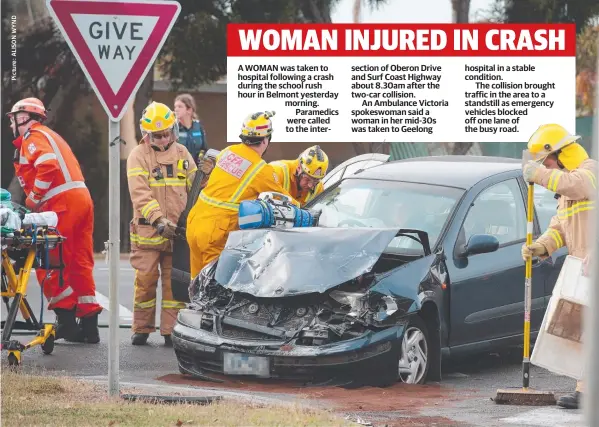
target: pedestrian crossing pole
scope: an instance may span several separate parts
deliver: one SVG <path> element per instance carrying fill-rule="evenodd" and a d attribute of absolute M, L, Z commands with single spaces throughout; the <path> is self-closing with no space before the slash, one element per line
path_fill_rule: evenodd
<path fill-rule="evenodd" d="M 597 232 L 599 223 L 599 209 L 596 208 L 590 231 L 594 243 L 591 250 L 590 265 L 591 284 L 590 291 L 590 299 L 584 320 L 586 360 L 586 384 L 584 384 L 582 405 L 587 426 L 599 426 L 599 340 L 597 334 L 599 330 L 599 258 L 599 236 Z M 592 135 L 593 139 L 592 156 L 595 160 L 599 160 L 599 90 L 596 90 L 595 99 Z M 597 58 L 599 71 L 599 37 L 597 43 L 598 54 Z M 599 188 L 597 190 L 595 204 L 599 200 Z"/>

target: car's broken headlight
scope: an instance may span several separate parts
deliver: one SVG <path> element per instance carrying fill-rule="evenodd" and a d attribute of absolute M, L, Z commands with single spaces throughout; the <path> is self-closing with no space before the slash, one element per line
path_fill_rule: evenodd
<path fill-rule="evenodd" d="M 350 307 L 349 315 L 361 317 L 361 313 L 370 312 L 372 315 L 372 319 L 378 322 L 383 322 L 398 311 L 398 303 L 393 297 L 376 293 L 347 292 L 336 290 L 329 293 L 329 296 L 342 305 Z"/>
<path fill-rule="evenodd" d="M 364 302 L 365 293 L 353 292 L 348 292 L 336 290 L 330 292 L 329 296 L 342 305 L 351 307 L 349 315 L 356 315 L 360 313 L 365 307 L 365 300 Z"/>
<path fill-rule="evenodd" d="M 393 297 L 387 296 L 382 296 L 379 301 L 378 310 L 374 315 L 374 319 L 379 322 L 382 322 L 395 313 L 398 309 L 397 303 Z"/>

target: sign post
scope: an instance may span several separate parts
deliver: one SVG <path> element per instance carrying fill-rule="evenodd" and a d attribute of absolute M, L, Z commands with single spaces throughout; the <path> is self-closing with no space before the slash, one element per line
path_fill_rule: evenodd
<path fill-rule="evenodd" d="M 152 67 L 181 10 L 181 6 L 178 1 L 122 0 L 45 0 L 48 10 L 71 50 L 109 118 L 109 240 L 105 243 L 109 261 L 109 352 L 108 365 L 109 395 L 119 395 L 119 320 L 118 281 L 120 244 L 120 121 L 143 80 Z"/>

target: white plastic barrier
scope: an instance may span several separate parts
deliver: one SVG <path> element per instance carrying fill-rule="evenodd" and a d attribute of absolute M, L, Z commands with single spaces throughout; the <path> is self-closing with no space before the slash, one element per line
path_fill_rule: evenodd
<path fill-rule="evenodd" d="M 532 353 L 531 363 L 557 374 L 567 376 L 579 380 L 583 378 L 585 374 L 583 341 L 584 343 L 584 332 L 583 327 L 584 311 L 588 305 L 590 294 L 591 279 L 583 275 L 583 260 L 572 256 L 567 256 L 556 283 Z"/>

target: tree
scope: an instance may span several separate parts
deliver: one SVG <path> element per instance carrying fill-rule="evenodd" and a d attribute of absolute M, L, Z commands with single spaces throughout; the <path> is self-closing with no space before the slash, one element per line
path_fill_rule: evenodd
<path fill-rule="evenodd" d="M 582 116 L 592 114 L 595 107 L 595 97 L 597 85 L 597 55 L 599 46 L 598 43 L 598 27 L 587 26 L 577 37 L 576 63 L 577 75 L 576 79 L 577 115 Z"/>
<path fill-rule="evenodd" d="M 579 34 L 584 31 L 585 27 L 599 14 L 599 0 L 495 0 L 494 10 L 492 14 L 494 19 L 506 23 L 574 23 Z"/>
<path fill-rule="evenodd" d="M 587 115 L 592 113 L 594 106 L 597 71 L 596 67 L 597 59 L 597 29 L 594 25 L 599 15 L 599 0 L 496 0 L 489 16 L 491 21 L 507 23 L 576 23 L 577 39 L 576 66 L 576 77 L 577 115 Z"/>

